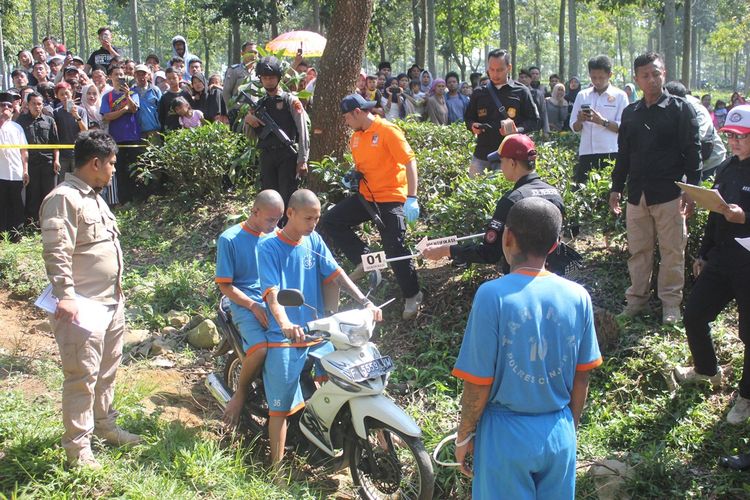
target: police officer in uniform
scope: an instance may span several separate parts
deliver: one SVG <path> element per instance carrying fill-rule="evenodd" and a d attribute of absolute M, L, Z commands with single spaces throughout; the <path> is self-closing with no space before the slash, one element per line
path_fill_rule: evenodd
<path fill-rule="evenodd" d="M 280 193 L 286 206 L 291 195 L 298 187 L 299 178 L 306 176 L 309 151 L 309 137 L 304 108 L 298 98 L 279 88 L 282 72 L 280 64 L 276 57 L 263 57 L 257 64 L 256 71 L 266 92 L 265 96 L 258 103 L 296 145 L 296 151 L 287 145 L 275 134 L 271 133 L 261 138 L 263 127 L 268 125 L 257 117 L 252 107 L 245 118 L 245 122 L 259 138 L 258 145 L 261 151 L 260 160 L 261 190 L 272 189 Z"/>
<path fill-rule="evenodd" d="M 525 134 L 513 134 L 504 138 L 497 151 L 492 153 L 487 157 L 487 161 L 500 162 L 500 167 L 505 178 L 515 183 L 512 190 L 504 194 L 497 204 L 492 218 L 487 226 L 482 243 L 463 245 L 446 245 L 426 248 L 422 253 L 424 257 L 433 260 L 449 257 L 457 264 L 477 263 L 496 264 L 503 258 L 502 245 L 502 235 L 506 219 L 511 208 L 519 200 L 530 197 L 539 197 L 547 200 L 557 207 L 564 216 L 564 208 L 563 201 L 557 189 L 543 181 L 535 171 L 535 160 L 537 156 L 534 142 Z M 507 263 L 503 262 L 503 272 L 507 273 L 509 269 Z M 553 268 L 554 263 L 550 261 L 550 266 L 555 273 L 563 270 Z"/>
<path fill-rule="evenodd" d="M 727 422 L 736 425 L 745 423 L 750 414 L 750 285 L 750 252 L 735 239 L 750 237 L 750 141 L 750 105 L 738 105 L 729 112 L 722 131 L 726 134 L 733 156 L 718 167 L 718 173 L 713 188 L 717 189 L 726 203 L 721 212 L 710 212 L 698 256 L 693 263 L 693 273 L 697 278 L 686 303 L 684 315 L 684 325 L 693 361 L 693 366 L 674 368 L 677 381 L 688 382 L 708 380 L 715 386 L 720 385 L 723 377 L 710 334 L 710 324 L 734 298 L 739 318 L 739 336 L 744 345 L 744 361 L 738 396 L 733 407 L 727 414 Z M 750 456 L 746 456 L 740 464 L 737 458 L 725 460 L 723 465 L 742 469 L 750 467 Z"/>
<path fill-rule="evenodd" d="M 464 116 L 465 126 L 477 136 L 476 145 L 469 172 L 473 176 L 492 167 L 490 161 L 486 160 L 487 155 L 497 150 L 503 137 L 516 132 L 527 133 L 540 128 L 541 124 L 539 113 L 531 95 L 529 88 L 511 79 L 512 66 L 510 62 L 510 54 L 504 50 L 497 49 L 490 52 L 487 59 L 487 70 L 490 80 L 485 86 L 480 86 L 472 92 L 467 110 Z"/>
<path fill-rule="evenodd" d="M 230 66 L 226 72 L 223 83 L 223 93 L 224 102 L 229 106 L 232 99 L 236 99 L 239 93 L 239 87 L 246 83 L 248 79 L 252 79 L 256 76 L 254 67 L 257 55 L 256 43 L 248 41 L 243 45 L 241 54 L 242 62 Z M 236 103 L 229 111 L 230 124 L 234 125 L 239 107 Z"/>

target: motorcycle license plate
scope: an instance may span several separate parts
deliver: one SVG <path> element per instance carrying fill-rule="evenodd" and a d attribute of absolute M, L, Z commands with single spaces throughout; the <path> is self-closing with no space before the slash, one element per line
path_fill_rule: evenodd
<path fill-rule="evenodd" d="M 390 356 L 383 356 L 385 357 L 378 358 L 371 361 L 354 366 L 352 372 L 358 373 L 362 380 L 381 376 L 393 370 L 394 366 Z"/>

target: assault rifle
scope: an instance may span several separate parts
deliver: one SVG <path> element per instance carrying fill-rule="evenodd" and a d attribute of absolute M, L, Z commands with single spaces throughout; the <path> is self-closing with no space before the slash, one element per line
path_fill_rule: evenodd
<path fill-rule="evenodd" d="M 268 113 L 265 108 L 265 100 L 267 96 L 262 97 L 255 102 L 252 99 L 244 90 L 240 90 L 240 97 L 238 102 L 248 104 L 253 111 L 253 114 L 265 124 L 258 134 L 259 139 L 263 140 L 271 134 L 275 135 L 287 150 L 296 155 L 297 151 L 296 144 L 289 137 L 284 130 L 280 128 L 273 118 Z"/>

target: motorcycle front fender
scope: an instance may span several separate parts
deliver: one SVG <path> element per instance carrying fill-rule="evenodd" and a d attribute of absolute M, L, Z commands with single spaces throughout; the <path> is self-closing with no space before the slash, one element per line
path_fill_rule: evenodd
<path fill-rule="evenodd" d="M 349 401 L 352 418 L 352 423 L 357 434 L 361 438 L 366 439 L 366 428 L 365 419 L 370 418 L 375 419 L 383 423 L 396 430 L 398 430 L 409 436 L 416 437 L 421 437 L 421 430 L 410 416 L 406 414 L 403 410 L 392 401 L 383 395 L 374 395 L 354 398 Z"/>

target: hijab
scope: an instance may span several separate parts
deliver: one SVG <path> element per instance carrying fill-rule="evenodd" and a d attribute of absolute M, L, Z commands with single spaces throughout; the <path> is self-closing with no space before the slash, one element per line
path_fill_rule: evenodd
<path fill-rule="evenodd" d="M 433 83 L 433 78 L 431 74 L 428 70 L 424 69 L 420 74 L 420 80 L 419 78 L 421 92 L 427 94 L 431 91 L 432 81 Z M 425 85 L 422 81 L 423 77 L 426 73 L 429 77 L 429 82 Z"/>
<path fill-rule="evenodd" d="M 580 79 L 576 76 L 572 76 L 568 82 L 568 91 L 565 96 L 565 99 L 570 103 L 574 103 L 577 96 L 581 89 L 581 84 Z M 572 81 L 575 80 L 578 84 L 578 89 L 570 89 L 570 81 Z"/>
<path fill-rule="evenodd" d="M 553 105 L 558 106 L 567 106 L 568 104 L 565 98 L 565 85 L 561 83 L 557 83 L 552 87 L 551 95 L 548 99 Z M 556 98 L 556 91 L 561 88 L 563 90 L 562 94 L 559 98 Z"/>
<path fill-rule="evenodd" d="M 630 89 L 631 93 L 629 97 L 629 103 L 633 103 L 636 102 L 637 98 L 637 93 L 635 85 L 632 83 L 627 83 L 625 87 Z"/>
<path fill-rule="evenodd" d="M 101 100 L 101 95 L 96 85 L 94 84 L 84 85 L 82 89 L 81 106 L 86 112 L 90 122 L 94 121 L 98 123 L 101 128 L 103 125 L 102 116 L 100 112 Z M 94 88 L 97 93 L 97 99 L 95 104 L 91 105 L 88 102 L 88 92 L 90 88 Z"/>

